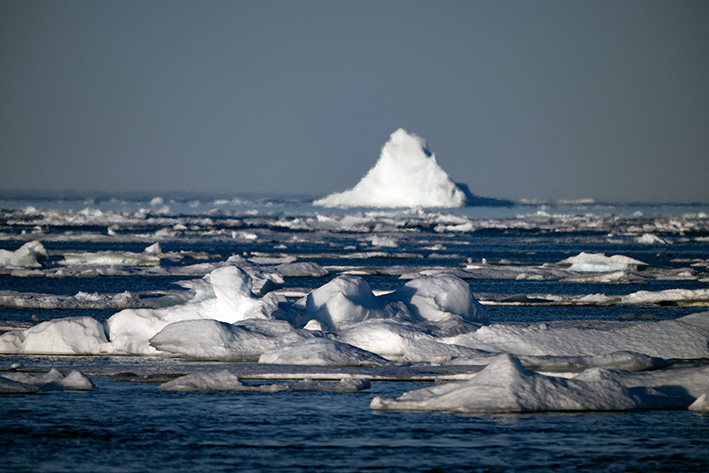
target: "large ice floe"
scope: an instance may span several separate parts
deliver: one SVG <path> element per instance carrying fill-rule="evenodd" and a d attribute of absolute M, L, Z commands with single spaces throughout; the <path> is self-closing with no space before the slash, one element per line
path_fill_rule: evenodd
<path fill-rule="evenodd" d="M 387 207 L 391 208 L 402 207 L 459 207 L 472 203 L 475 198 L 464 185 L 454 183 L 437 162 L 435 155 L 431 153 L 423 139 L 402 129 L 397 129 L 382 148 L 379 159 L 355 187 L 340 193 L 334 193 L 315 201 L 314 205 L 330 207 Z M 482 202 L 493 203 L 493 199 L 477 198 Z"/>
<path fill-rule="evenodd" d="M 687 408 L 692 402 L 692 395 L 673 395 L 651 387 L 627 387 L 627 374 L 593 367 L 570 378 L 535 373 L 524 368 L 518 359 L 510 355 L 501 355 L 493 360 L 480 372 L 467 381 L 449 383 L 408 392 L 396 399 L 376 397 L 370 402 L 373 410 L 445 411 L 463 413 L 492 413 L 505 412 L 618 410 L 664 408 Z M 698 373 L 699 377 L 708 373 Z"/>

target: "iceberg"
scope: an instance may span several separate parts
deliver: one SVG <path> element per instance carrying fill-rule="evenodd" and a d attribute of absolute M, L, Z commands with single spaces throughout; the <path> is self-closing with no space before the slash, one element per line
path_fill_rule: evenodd
<path fill-rule="evenodd" d="M 438 163 L 435 155 L 431 153 L 423 139 L 402 129 L 397 129 L 382 148 L 379 159 L 355 187 L 340 193 L 334 193 L 315 201 L 313 205 L 328 207 L 359 207 L 390 208 L 432 207 L 446 208 L 460 207 L 474 203 L 484 205 L 508 205 L 508 202 L 476 197 L 471 194 L 466 185 L 454 183 Z"/>

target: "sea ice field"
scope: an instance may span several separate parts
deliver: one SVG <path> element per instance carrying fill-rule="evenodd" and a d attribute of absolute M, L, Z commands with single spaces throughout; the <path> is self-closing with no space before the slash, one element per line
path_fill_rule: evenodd
<path fill-rule="evenodd" d="M 261 197 L 219 199 L 196 196 L 46 198 L 7 195 L 0 197 L 0 447 L 3 454 L 2 471 L 365 471 L 503 471 L 576 469 L 598 471 L 708 471 L 709 455 L 709 204 L 637 205 L 593 202 L 511 202 L 475 196 L 465 185 L 453 183 L 420 138 L 398 129 L 384 146 L 379 160 L 354 188 L 318 199 Z"/>
<path fill-rule="evenodd" d="M 700 205 L 615 205 L 590 202 L 520 203 L 510 206 L 392 209 L 325 207 L 294 199 L 243 198 L 225 200 L 109 197 L 90 200 L 30 200 L 19 198 L 0 201 L 0 366 L 2 471 L 201 471 L 404 470 L 516 471 L 531 466 L 543 471 L 561 468 L 612 471 L 706 471 L 709 461 L 709 207 Z"/>

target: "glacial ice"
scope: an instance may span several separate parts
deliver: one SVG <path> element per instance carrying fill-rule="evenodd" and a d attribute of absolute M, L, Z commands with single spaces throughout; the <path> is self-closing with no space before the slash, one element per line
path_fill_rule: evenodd
<path fill-rule="evenodd" d="M 379 159 L 355 187 L 340 193 L 334 193 L 324 198 L 315 201 L 314 205 L 330 207 L 460 207 L 466 204 L 466 192 L 453 182 L 438 164 L 434 155 L 429 152 L 423 139 L 402 129 L 398 129 L 393 133 L 382 149 Z"/>

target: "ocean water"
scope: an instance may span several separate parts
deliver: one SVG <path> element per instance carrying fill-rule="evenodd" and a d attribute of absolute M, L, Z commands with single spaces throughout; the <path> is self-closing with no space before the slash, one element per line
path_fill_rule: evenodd
<path fill-rule="evenodd" d="M 672 319 L 708 309 L 709 301 L 674 298 L 629 305 L 616 298 L 641 291 L 703 290 L 709 288 L 709 205 L 537 205 L 436 210 L 388 211 L 319 209 L 300 201 L 271 199 L 205 200 L 104 198 L 89 200 L 1 200 L 0 207 L 0 249 L 14 251 L 28 241 L 40 241 L 50 255 L 44 269 L 0 268 L 0 322 L 26 323 L 79 315 L 105 320 L 121 308 L 89 305 L 76 294 L 103 295 L 131 293 L 133 304 L 149 306 L 156 298 L 185 291 L 176 282 L 202 277 L 210 268 L 232 256 L 317 263 L 330 273 L 326 276 L 285 277 L 280 291 L 291 301 L 346 271 L 362 276 L 376 292 L 398 289 L 411 275 L 430 270 L 469 271 L 466 279 L 477 298 L 485 304 L 493 323 L 587 320 Z M 158 390 L 156 383 L 120 382 L 100 373 L 147 366 L 156 373 L 173 361 L 162 359 L 59 357 L 0 355 L 0 371 L 19 363 L 29 371 L 53 367 L 84 369 L 99 388 L 88 392 L 54 392 L 0 397 L 0 471 L 118 471 L 519 471 L 707 471 L 709 467 L 709 416 L 684 410 L 468 415 L 443 413 L 375 412 L 368 407 L 373 396 L 395 397 L 429 383 L 409 382 L 373 382 L 370 389 L 354 394 L 313 392 L 275 393 L 177 393 Z M 551 272 L 563 259 L 583 253 L 621 254 L 645 263 L 612 282 L 589 279 L 571 281 L 560 279 Z M 138 254 L 157 241 L 164 255 L 157 267 L 99 266 L 67 267 L 63 257 L 70 253 L 127 252 Z M 576 296 L 606 295 L 601 303 L 583 302 Z M 649 233 L 659 240 L 644 244 L 638 239 Z"/>

